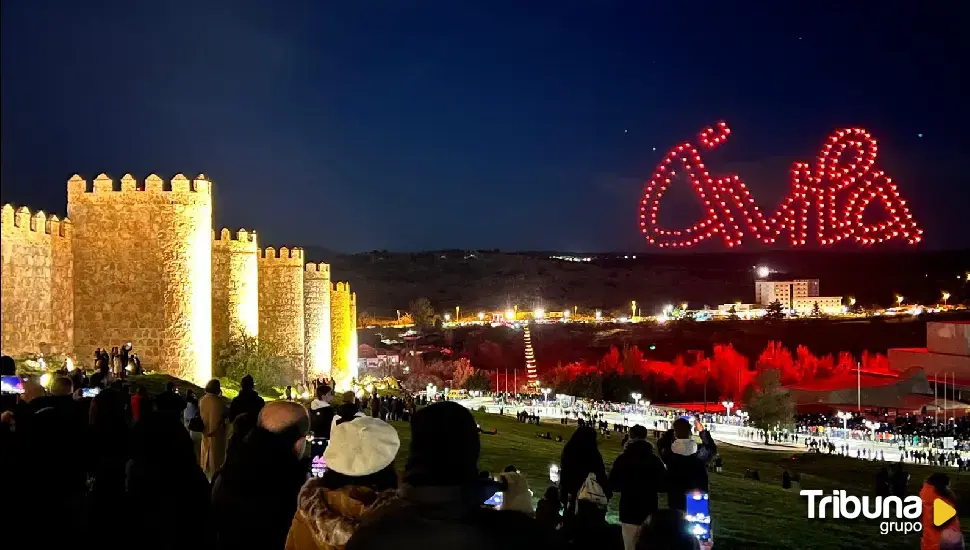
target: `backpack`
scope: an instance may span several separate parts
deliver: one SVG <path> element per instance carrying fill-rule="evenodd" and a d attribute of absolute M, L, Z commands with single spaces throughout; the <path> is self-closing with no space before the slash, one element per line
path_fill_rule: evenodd
<path fill-rule="evenodd" d="M 585 501 L 596 505 L 601 508 L 606 508 L 609 503 L 604 490 L 598 482 L 594 473 L 590 472 L 580 488 L 577 497 L 577 501 Z"/>

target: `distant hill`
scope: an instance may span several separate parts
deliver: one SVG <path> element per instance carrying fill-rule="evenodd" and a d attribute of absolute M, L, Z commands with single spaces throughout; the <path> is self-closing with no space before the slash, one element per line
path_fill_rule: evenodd
<path fill-rule="evenodd" d="M 861 304 L 890 304 L 895 294 L 932 304 L 944 289 L 951 294 L 950 303 L 970 299 L 970 286 L 962 278 L 970 269 L 970 251 L 932 252 L 864 252 L 770 251 L 751 253 L 643 254 L 574 254 L 551 252 L 504 253 L 497 251 L 448 250 L 408 253 L 377 251 L 347 255 L 312 247 L 305 247 L 307 260 L 330 262 L 335 280 L 348 280 L 358 296 L 358 311 L 372 316 L 393 317 L 396 309 L 406 310 L 411 300 L 426 296 L 439 311 L 461 307 L 464 312 L 501 310 L 513 303 L 527 310 L 539 303 L 549 311 L 574 307 L 628 313 L 631 300 L 636 300 L 645 315 L 656 313 L 667 303 L 678 304 L 687 300 L 692 308 L 738 301 L 753 302 L 756 265 L 767 265 L 783 276 L 820 278 L 821 295 L 854 296 Z M 587 263 L 552 258 L 559 255 L 590 257 Z"/>

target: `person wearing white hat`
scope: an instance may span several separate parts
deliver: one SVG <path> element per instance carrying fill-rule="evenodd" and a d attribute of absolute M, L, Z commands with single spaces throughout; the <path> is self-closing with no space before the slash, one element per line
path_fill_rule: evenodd
<path fill-rule="evenodd" d="M 393 462 L 400 447 L 400 440 L 396 430 L 379 418 L 359 417 L 338 424 L 332 428 L 330 442 L 323 456 L 326 467 L 323 477 L 310 479 L 301 490 L 296 511 L 286 541 L 286 550 L 332 550 L 343 549 L 364 516 L 380 497 L 391 498 L 395 493 L 398 481 Z"/>

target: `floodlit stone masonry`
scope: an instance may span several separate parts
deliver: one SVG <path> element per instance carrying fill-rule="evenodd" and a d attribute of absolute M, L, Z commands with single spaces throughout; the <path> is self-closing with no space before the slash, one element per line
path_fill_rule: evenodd
<path fill-rule="evenodd" d="M 76 175 L 68 181 L 68 219 L 5 205 L 2 212 L 2 278 L 0 282 L 0 352 L 7 355 L 66 354 L 82 364 L 91 365 L 95 348 L 120 346 L 130 341 L 145 367 L 202 383 L 211 378 L 213 345 L 244 334 L 267 342 L 286 359 L 288 375 L 298 382 L 304 374 L 332 374 L 341 388 L 348 388 L 356 372 L 356 299 L 345 282 L 332 287 L 328 264 L 305 264 L 301 248 L 258 251 L 255 233 L 241 230 L 234 235 L 227 229 L 213 234 L 211 184 L 203 174 L 191 181 L 180 174 L 167 183 L 154 174 L 140 182 L 128 174 L 116 182 L 103 173 L 90 182 Z M 333 314 L 335 288 L 339 313 Z"/>

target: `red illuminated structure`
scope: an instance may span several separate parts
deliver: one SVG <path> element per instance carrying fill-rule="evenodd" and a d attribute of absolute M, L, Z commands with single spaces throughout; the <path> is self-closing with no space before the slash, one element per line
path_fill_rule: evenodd
<path fill-rule="evenodd" d="M 819 154 L 814 168 L 805 162 L 795 163 L 791 173 L 791 191 L 774 213 L 766 218 L 740 177 L 736 175 L 720 178 L 710 175 L 696 146 L 688 142 L 672 147 L 646 186 L 640 205 L 639 220 L 641 230 L 649 243 L 662 248 L 690 247 L 718 234 L 729 248 L 741 246 L 746 233 L 768 245 L 774 244 L 784 231 L 788 234 L 791 247 L 800 247 L 807 243 L 810 210 L 815 210 L 818 243 L 826 247 L 850 238 L 865 246 L 899 238 L 912 245 L 920 242 L 922 233 L 895 185 L 883 172 L 874 168 L 877 152 L 877 142 L 866 130 L 859 128 L 839 129 L 829 137 Z M 706 216 L 691 227 L 675 230 L 663 229 L 658 222 L 660 202 L 677 171 L 682 169 L 705 206 Z M 699 133 L 700 145 L 712 150 L 727 140 L 730 130 L 723 121 Z M 863 221 L 864 211 L 875 201 L 880 202 L 888 216 L 881 222 L 868 223 Z"/>

